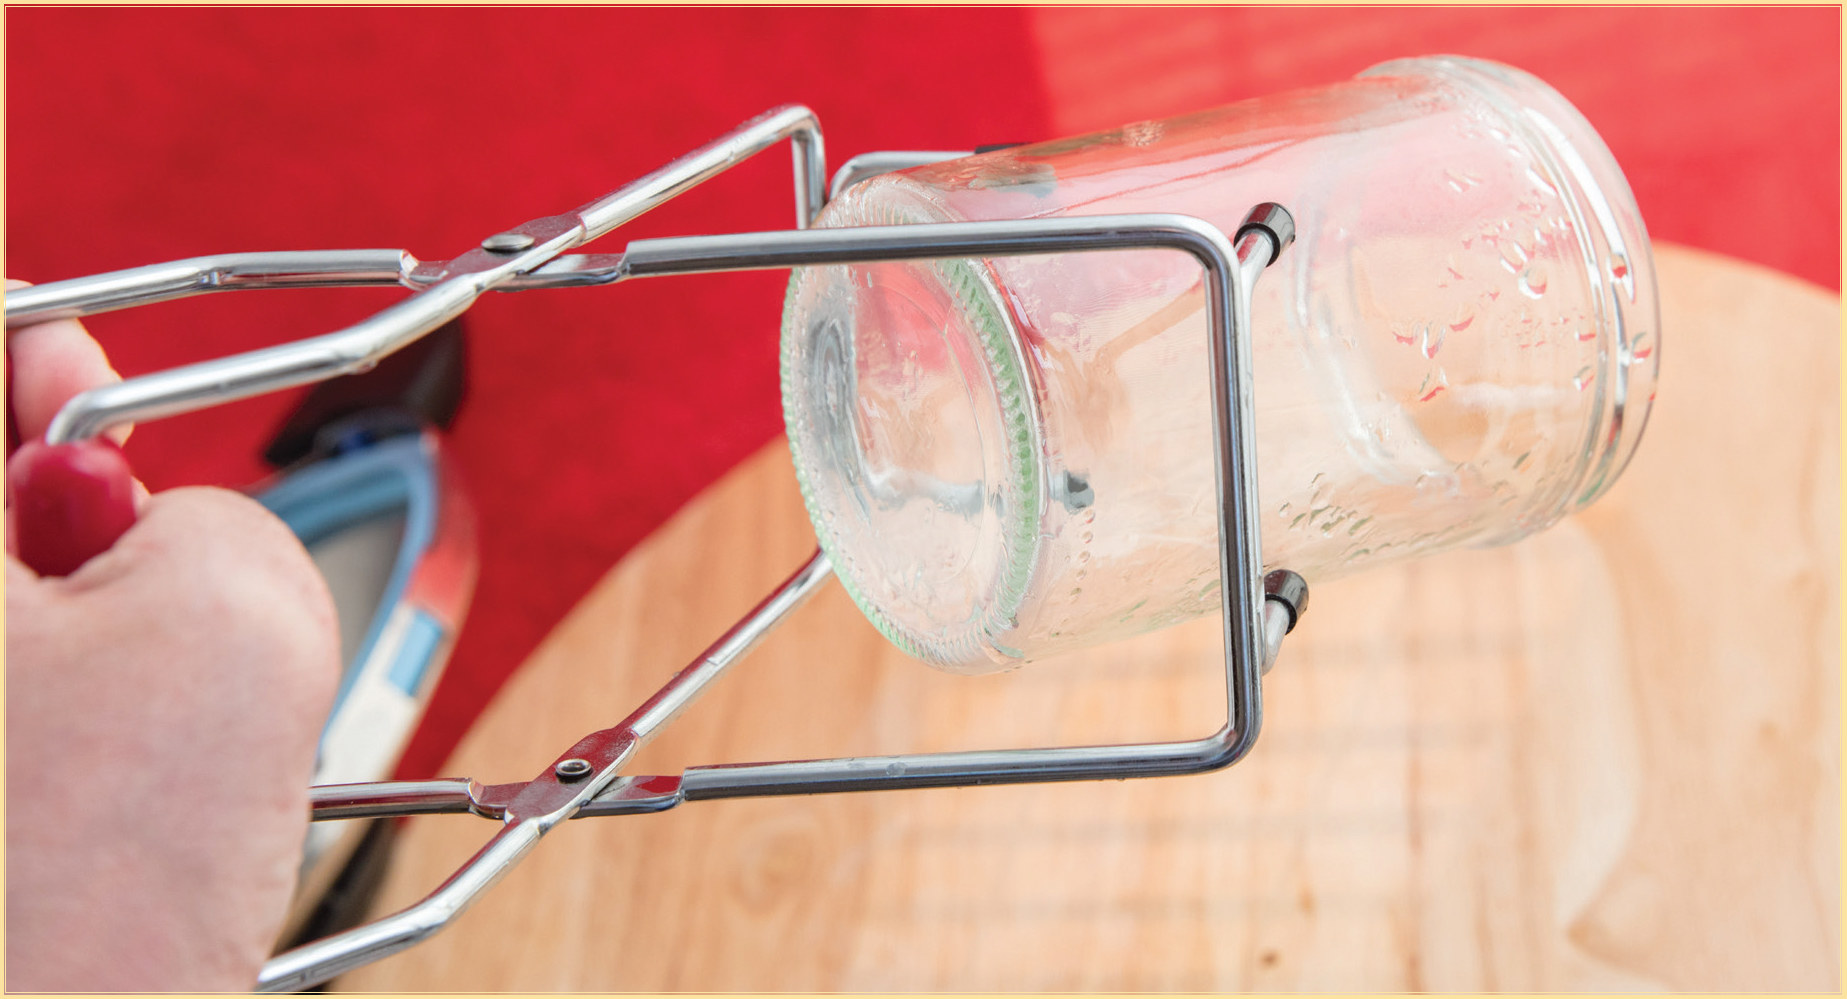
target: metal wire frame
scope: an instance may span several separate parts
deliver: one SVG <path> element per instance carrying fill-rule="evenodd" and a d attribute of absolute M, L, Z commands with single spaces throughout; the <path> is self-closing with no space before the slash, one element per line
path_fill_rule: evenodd
<path fill-rule="evenodd" d="M 80 440 L 122 423 L 147 420 L 362 370 L 462 312 L 484 291 L 598 285 L 651 276 L 913 259 L 1164 249 L 1190 254 L 1206 272 L 1227 694 L 1227 722 L 1207 738 L 1142 744 L 962 752 L 692 767 L 677 777 L 622 776 L 628 759 L 824 583 L 832 568 L 819 551 L 763 602 L 619 725 L 584 737 L 532 781 L 488 786 L 466 779 L 331 786 L 312 789 L 314 820 L 464 811 L 500 820 L 503 826 L 479 852 L 423 900 L 391 916 L 284 953 L 265 965 L 257 985 L 262 992 L 302 989 L 412 946 L 448 925 L 558 823 L 574 817 L 650 812 L 698 799 L 1189 774 L 1230 766 L 1250 751 L 1261 725 L 1261 678 L 1301 606 L 1266 596 L 1262 580 L 1249 348 L 1249 300 L 1257 277 L 1291 239 L 1286 211 L 1259 205 L 1234 242 L 1211 224 L 1188 216 L 1153 214 L 819 230 L 806 228 L 821 207 L 824 153 L 818 124 L 808 109 L 792 106 L 773 110 L 654 173 L 571 213 L 540 219 L 493 236 L 452 262 L 423 264 L 399 250 L 242 254 L 205 257 L 22 289 L 7 296 L 7 326 L 85 315 L 205 292 L 246 288 L 403 284 L 418 293 L 346 329 L 323 336 L 165 371 L 82 393 L 61 409 L 47 435 L 51 444 Z M 797 230 L 633 241 L 618 255 L 562 255 L 788 137 L 794 143 Z M 944 153 L 891 153 L 855 158 L 836 177 L 836 190 L 866 175 L 945 157 Z"/>

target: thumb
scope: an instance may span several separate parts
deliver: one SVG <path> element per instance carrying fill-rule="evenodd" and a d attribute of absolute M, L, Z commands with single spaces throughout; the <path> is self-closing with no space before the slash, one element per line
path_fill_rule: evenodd
<path fill-rule="evenodd" d="M 329 706 L 340 673 L 338 628 L 333 602 L 323 577 L 294 533 L 267 509 L 241 493 L 210 487 L 186 487 L 153 494 L 142 508 L 141 517 L 114 545 L 63 580 L 44 580 L 61 598 L 87 610 L 96 627 L 145 643 L 168 639 L 198 648 L 193 655 L 246 663 L 237 670 L 289 691 L 285 699 L 317 705 L 316 727 Z"/>

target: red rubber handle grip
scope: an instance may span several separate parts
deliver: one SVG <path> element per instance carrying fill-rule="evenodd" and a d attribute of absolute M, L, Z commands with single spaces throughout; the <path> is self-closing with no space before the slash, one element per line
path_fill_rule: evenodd
<path fill-rule="evenodd" d="M 136 522 L 132 472 L 119 446 L 102 437 L 56 446 L 37 441 L 22 444 L 7 463 L 7 485 L 19 559 L 42 576 L 66 576 L 109 547 Z"/>

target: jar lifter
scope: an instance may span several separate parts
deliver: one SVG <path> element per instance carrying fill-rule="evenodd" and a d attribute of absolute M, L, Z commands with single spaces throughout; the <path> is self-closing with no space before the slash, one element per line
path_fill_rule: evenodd
<path fill-rule="evenodd" d="M 662 275 L 952 257 L 981 257 L 1156 248 L 1187 252 L 1204 268 L 1210 333 L 1228 718 L 1216 734 L 1188 741 L 699 766 L 675 776 L 623 776 L 630 757 L 822 585 L 832 568 L 820 549 L 769 596 L 620 724 L 585 736 L 529 782 L 487 785 L 466 778 L 319 786 L 310 789 L 314 821 L 470 812 L 503 823 L 483 848 L 423 900 L 395 914 L 277 955 L 261 969 L 259 991 L 301 990 L 410 947 L 439 931 L 495 883 L 555 825 L 570 818 L 654 812 L 699 799 L 1193 774 L 1233 765 L 1252 748 L 1261 722 L 1261 679 L 1308 602 L 1306 584 L 1291 571 L 1262 574 L 1249 346 L 1249 300 L 1258 276 L 1294 239 L 1294 221 L 1280 205 L 1258 205 L 1232 238 L 1200 219 L 1175 214 L 1144 214 L 833 229 L 808 229 L 826 200 L 824 150 L 818 119 L 804 106 L 786 106 L 763 114 L 703 147 L 574 212 L 542 218 L 494 235 L 450 262 L 421 262 L 402 250 L 270 252 L 207 256 L 35 286 L 6 293 L 7 328 L 225 290 L 266 288 L 403 285 L 416 294 L 338 332 L 146 375 L 79 393 L 60 410 L 46 432 L 51 446 L 86 440 L 108 429 L 361 371 L 461 314 L 484 292 L 601 285 Z M 632 241 L 621 254 L 566 254 L 786 138 L 793 144 L 796 230 Z M 880 152 L 852 158 L 832 179 L 833 195 L 872 175 L 965 155 L 951 152 Z"/>

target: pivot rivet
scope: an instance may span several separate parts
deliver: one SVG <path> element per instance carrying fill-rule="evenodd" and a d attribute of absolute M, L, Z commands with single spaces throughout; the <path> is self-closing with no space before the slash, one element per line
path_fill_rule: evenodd
<path fill-rule="evenodd" d="M 584 778 L 592 773 L 594 767 L 587 761 L 580 758 L 574 758 L 561 761 L 554 766 L 554 773 L 559 779 L 565 781 L 573 781 Z"/>
<path fill-rule="evenodd" d="M 502 232 L 486 238 L 481 242 L 481 247 L 491 253 L 506 254 L 521 252 L 532 247 L 536 241 L 531 235 L 515 232 Z"/>

